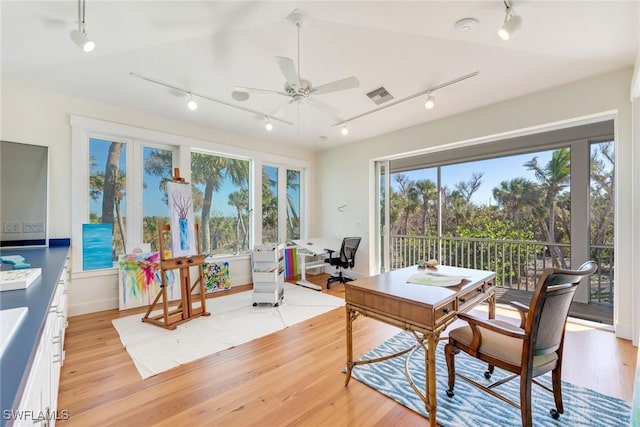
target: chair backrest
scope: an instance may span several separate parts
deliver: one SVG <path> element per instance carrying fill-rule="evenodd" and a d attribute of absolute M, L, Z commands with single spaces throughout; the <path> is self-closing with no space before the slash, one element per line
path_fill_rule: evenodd
<path fill-rule="evenodd" d="M 342 242 L 340 252 L 340 256 L 342 264 L 346 267 L 352 268 L 355 264 L 355 255 L 359 246 L 362 237 L 345 237 Z"/>
<path fill-rule="evenodd" d="M 564 336 L 564 330 L 570 307 L 576 290 L 582 279 L 594 273 L 597 269 L 596 262 L 588 261 L 576 270 L 571 270 L 552 268 L 545 270 L 539 279 L 532 297 L 525 325 L 525 331 L 531 338 L 530 344 L 533 356 L 548 354 L 561 348 Z"/>

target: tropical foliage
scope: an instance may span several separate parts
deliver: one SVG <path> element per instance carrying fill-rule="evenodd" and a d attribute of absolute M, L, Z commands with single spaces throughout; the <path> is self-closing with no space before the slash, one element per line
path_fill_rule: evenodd
<path fill-rule="evenodd" d="M 439 194 L 437 183 L 428 179 L 411 180 L 405 173 L 391 174 L 392 190 L 390 196 L 390 226 L 392 236 L 422 236 L 448 238 L 483 239 L 487 241 L 543 242 L 546 249 L 537 256 L 549 258 L 552 265 L 566 268 L 570 256 L 568 249 L 571 233 L 571 207 L 569 190 L 571 166 L 569 148 L 562 148 L 551 151 L 548 161 L 541 163 L 535 154 L 521 166 L 535 179 L 518 176 L 508 177 L 491 190 L 494 203 L 474 203 L 473 195 L 483 186 L 483 172 L 472 172 L 468 180 L 458 182 L 450 186 L 442 185 Z M 593 259 L 603 257 L 602 246 L 612 245 L 614 233 L 614 159 L 612 142 L 592 144 L 591 155 L 590 218 L 590 241 Z M 506 257 L 497 250 L 492 256 L 502 264 L 487 266 L 507 276 L 518 276 L 524 273 L 525 259 L 510 255 Z M 419 252 L 403 246 L 397 250 L 405 257 L 409 254 Z M 600 268 L 605 270 L 613 266 L 604 264 Z M 475 252 L 479 255 L 483 250 L 479 246 Z M 500 246 L 505 250 L 512 250 L 506 246 Z M 439 220 L 441 232 L 437 233 Z M 416 242 L 413 238 L 405 242 Z M 606 254 L 604 258 L 613 259 Z"/>

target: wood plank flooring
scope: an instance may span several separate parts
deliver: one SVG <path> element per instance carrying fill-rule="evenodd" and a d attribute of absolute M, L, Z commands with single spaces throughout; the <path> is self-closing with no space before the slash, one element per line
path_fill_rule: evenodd
<path fill-rule="evenodd" d="M 70 419 L 56 422 L 62 427 L 83 426 L 313 426 L 424 426 L 425 419 L 355 380 L 345 387 L 342 369 L 345 363 L 345 312 L 340 308 L 273 334 L 142 380 L 111 323 L 113 319 L 142 311 L 125 311 L 111 310 L 70 318 L 65 341 L 66 359 L 62 367 L 58 409 L 69 411 Z M 632 397 L 636 350 L 629 341 L 618 339 L 610 332 L 570 324 L 566 336 L 563 380 L 629 401 Z M 354 354 L 361 355 L 396 333 L 398 329 L 368 318 L 359 318 L 354 324 Z M 323 292 L 344 298 L 344 286 L 338 283 Z M 327 275 L 308 276 L 309 280 L 325 287 Z M 250 286 L 233 288 L 230 292 L 249 290 Z M 508 317 L 512 313 L 499 311 Z"/>

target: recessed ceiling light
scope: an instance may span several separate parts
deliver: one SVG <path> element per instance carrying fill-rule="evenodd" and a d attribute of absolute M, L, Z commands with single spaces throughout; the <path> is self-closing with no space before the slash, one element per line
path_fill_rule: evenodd
<path fill-rule="evenodd" d="M 464 18 L 459 20 L 454 24 L 456 29 L 463 32 L 467 32 L 473 30 L 478 23 L 478 22 L 479 21 L 474 18 Z"/>

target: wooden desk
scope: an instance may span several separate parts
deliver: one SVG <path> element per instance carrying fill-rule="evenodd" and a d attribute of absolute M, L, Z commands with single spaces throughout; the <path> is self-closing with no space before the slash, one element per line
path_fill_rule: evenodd
<path fill-rule="evenodd" d="M 347 376 L 344 386 L 348 385 L 353 367 L 361 364 L 374 363 L 424 348 L 425 354 L 426 382 L 424 395 L 410 377 L 407 378 L 412 387 L 425 403 L 431 426 L 436 426 L 436 348 L 441 332 L 456 319 L 456 313 L 467 311 L 483 300 L 489 301 L 489 318 L 495 318 L 495 272 L 441 266 L 427 271 L 466 277 L 460 285 L 448 287 L 429 286 L 405 282 L 412 274 L 423 271 L 414 266 L 350 282 L 345 285 L 347 349 Z M 352 322 L 360 315 L 367 316 L 412 332 L 417 342 L 415 346 L 397 353 L 376 359 L 353 361 Z"/>

